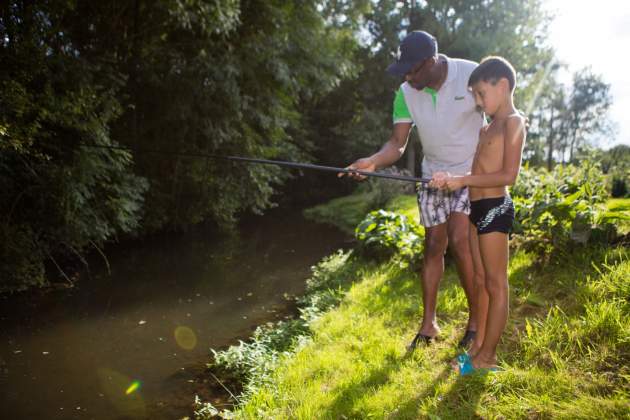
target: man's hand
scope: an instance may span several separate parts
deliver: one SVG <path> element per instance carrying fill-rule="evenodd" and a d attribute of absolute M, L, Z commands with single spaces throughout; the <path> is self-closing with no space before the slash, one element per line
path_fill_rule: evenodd
<path fill-rule="evenodd" d="M 444 189 L 445 183 L 447 179 L 451 177 L 450 173 L 446 172 L 438 172 L 434 173 L 430 182 L 429 183 L 429 187 L 432 188 Z"/>
<path fill-rule="evenodd" d="M 345 168 L 351 170 L 359 170 L 367 172 L 373 172 L 376 170 L 376 166 L 374 162 L 369 158 L 363 158 L 356 161 L 350 165 Z M 363 180 L 368 177 L 361 175 L 357 173 L 345 173 L 341 172 L 343 173 L 338 173 L 338 177 L 342 177 L 346 175 L 354 179 L 359 180 Z"/>
<path fill-rule="evenodd" d="M 443 190 L 454 191 L 462 188 L 466 186 L 465 182 L 465 178 L 462 176 L 453 176 L 447 172 L 437 172 L 433 174 L 432 179 L 429 184 L 429 187 L 433 188 L 437 188 Z"/>

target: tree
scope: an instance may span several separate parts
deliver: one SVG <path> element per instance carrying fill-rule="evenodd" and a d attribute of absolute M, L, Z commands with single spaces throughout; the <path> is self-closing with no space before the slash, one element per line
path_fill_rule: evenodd
<path fill-rule="evenodd" d="M 128 152 L 102 149 L 97 151 L 84 148 L 80 144 L 87 142 L 103 145 L 113 145 L 109 126 L 121 112 L 116 96 L 121 80 L 104 61 L 89 61 L 84 58 L 67 32 L 64 21 L 73 10 L 73 2 L 45 2 L 13 1 L 0 6 L 0 110 L 0 189 L 3 195 L 0 205 L 0 291 L 22 289 L 29 286 L 45 284 L 44 263 L 48 261 L 60 268 L 57 259 L 69 254 L 82 260 L 81 251 L 86 247 L 100 245 L 117 234 L 134 231 L 140 221 L 143 193 L 147 186 L 146 181 L 132 173 L 133 159 Z"/>
<path fill-rule="evenodd" d="M 165 229 L 184 229 L 207 220 L 225 227 L 233 225 L 239 212 L 259 212 L 273 205 L 272 194 L 288 177 L 288 173 L 271 166 L 247 166 L 180 156 L 180 152 L 240 154 L 271 158 L 299 159 L 308 157 L 312 147 L 301 111 L 335 88 L 350 70 L 350 50 L 356 45 L 352 33 L 327 22 L 320 12 L 321 4 L 316 1 L 157 0 L 112 1 L 41 1 L 18 0 L 0 3 L 0 159 L 0 185 L 4 197 L 0 205 L 0 259 L 4 288 L 13 289 L 44 282 L 44 260 L 59 266 L 57 260 L 71 254 L 79 259 L 87 246 L 97 246 L 121 233 L 134 233 Z M 119 145 L 131 147 L 132 151 L 90 147 Z M 160 150 L 160 154 L 140 153 L 138 149 Z"/>
<path fill-rule="evenodd" d="M 391 129 L 391 109 L 394 93 L 401 81 L 385 73 L 385 69 L 393 60 L 400 41 L 408 30 L 423 29 L 437 36 L 440 51 L 452 57 L 479 60 L 485 56 L 493 54 L 503 55 L 514 64 L 519 74 L 517 103 L 526 110 L 534 99 L 538 80 L 545 81 L 554 51 L 544 46 L 550 17 L 545 14 L 540 1 L 486 0 L 463 1 L 449 0 L 418 1 L 412 14 L 411 2 L 381 1 L 371 3 L 368 10 L 361 10 L 357 19 L 363 29 L 357 35 L 362 42 L 353 59 L 357 71 L 355 76 L 342 82 L 339 87 L 326 96 L 311 113 L 312 119 L 321 123 L 313 127 L 313 143 L 317 146 L 316 156 L 321 160 L 342 164 L 375 151 L 385 142 Z M 346 10 L 352 2 L 333 2 L 343 4 Z M 420 160 L 419 151 L 415 161 Z"/>
<path fill-rule="evenodd" d="M 568 100 L 566 121 L 567 127 L 569 154 L 569 162 L 573 161 L 574 150 L 589 141 L 589 137 L 609 129 L 607 114 L 612 102 L 612 98 L 610 94 L 610 85 L 602 81 L 601 76 L 593 74 L 590 68 L 586 68 L 574 74 L 571 92 Z M 562 154 L 564 160 L 564 148 Z"/>
<path fill-rule="evenodd" d="M 611 128 L 608 112 L 611 102 L 609 90 L 610 86 L 602 81 L 601 76 L 595 75 L 588 69 L 583 69 L 575 73 L 572 84 L 567 86 L 559 83 L 555 71 L 550 71 L 545 82 L 541 81 L 538 90 L 535 101 L 536 105 L 531 108 L 530 117 L 530 127 L 526 149 L 526 156 L 533 165 L 543 163 L 533 155 L 532 150 L 546 150 L 546 165 L 550 170 L 556 162 L 566 162 L 568 149 L 568 162 L 575 161 L 575 152 L 587 148 L 598 136 L 609 135 Z"/>

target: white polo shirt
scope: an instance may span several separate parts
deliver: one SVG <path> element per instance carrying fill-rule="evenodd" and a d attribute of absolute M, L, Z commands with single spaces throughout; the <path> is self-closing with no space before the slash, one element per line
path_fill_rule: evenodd
<path fill-rule="evenodd" d="M 470 172 L 479 136 L 479 131 L 483 124 L 483 115 L 476 110 L 473 94 L 468 88 L 468 79 L 477 63 L 468 60 L 454 59 L 444 56 L 447 60 L 448 70 L 446 80 L 437 92 L 429 88 L 419 91 L 406 82 L 402 84 L 396 94 L 394 102 L 393 123 L 413 123 L 417 126 L 423 149 L 424 157 L 422 164 L 423 177 L 429 177 L 436 171 L 447 171 L 455 175 L 463 175 Z"/>

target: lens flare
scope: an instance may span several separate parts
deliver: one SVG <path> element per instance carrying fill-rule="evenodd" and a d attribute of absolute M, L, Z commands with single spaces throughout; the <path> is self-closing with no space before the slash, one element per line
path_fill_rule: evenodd
<path fill-rule="evenodd" d="M 178 345 L 182 348 L 186 350 L 192 350 L 196 347 L 197 343 L 197 339 L 195 333 L 191 328 L 184 326 L 178 326 L 174 332 L 175 339 Z"/>
<path fill-rule="evenodd" d="M 140 388 L 140 382 L 136 380 L 137 381 L 132 382 L 125 392 L 127 396 L 134 392 Z"/>
<path fill-rule="evenodd" d="M 127 376 L 112 369 L 106 368 L 98 368 L 97 373 L 101 387 L 102 394 L 111 402 L 118 415 L 127 418 L 146 418 L 146 407 L 141 394 L 139 391 L 141 383 L 137 380 L 133 380 Z"/>
<path fill-rule="evenodd" d="M 557 62 L 555 58 L 552 58 L 547 64 L 545 68 L 541 73 L 537 75 L 538 81 L 534 80 L 535 85 L 534 92 L 530 99 L 528 104 L 526 107 L 526 115 L 530 115 L 537 103 L 538 98 L 547 84 L 548 80 L 547 79 Z"/>

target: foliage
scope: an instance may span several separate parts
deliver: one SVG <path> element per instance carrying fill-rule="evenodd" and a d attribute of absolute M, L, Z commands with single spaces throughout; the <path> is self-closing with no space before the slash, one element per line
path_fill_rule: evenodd
<path fill-rule="evenodd" d="M 550 172 L 543 168 L 531 169 L 526 167 L 521 171 L 517 183 L 512 190 L 516 210 L 515 233 L 521 236 L 520 240 L 525 248 L 541 255 L 554 254 L 559 258 L 572 248 L 589 243 L 608 243 L 616 236 L 615 223 L 627 217 L 621 212 L 606 211 L 604 204 L 609 196 L 606 187 L 605 177 L 597 165 L 586 160 L 581 167 L 568 166 L 557 166 Z"/>
<path fill-rule="evenodd" d="M 611 193 L 612 197 L 621 197 L 630 196 L 630 146 L 624 145 L 618 145 L 605 151 L 596 151 L 594 158 L 600 162 L 603 172 L 609 175 L 611 183 Z"/>
<path fill-rule="evenodd" d="M 98 246 L 115 235 L 134 231 L 138 226 L 142 213 L 143 194 L 148 185 L 144 179 L 133 174 L 133 158 L 128 152 L 104 149 L 90 150 L 80 147 L 81 142 L 107 146 L 115 144 L 111 139 L 110 126 L 122 111 L 116 95 L 123 83 L 122 77 L 102 58 L 91 60 L 81 54 L 68 31 L 66 19 L 74 12 L 75 2 L 8 2 L 0 7 L 0 100 L 0 217 L 2 225 L 0 232 L 2 277 L 0 291 L 13 291 L 46 284 L 47 280 L 44 276 L 45 261 L 58 266 L 56 259 L 70 257 L 82 260 L 81 252 L 88 246 Z"/>
<path fill-rule="evenodd" d="M 610 136 L 612 131 L 611 121 L 608 117 L 608 112 L 612 103 L 609 84 L 604 82 L 601 76 L 594 74 L 590 68 L 581 69 L 573 74 L 573 81 L 569 86 L 557 82 L 555 71 L 560 67 L 552 60 L 549 64 L 547 79 L 539 81 L 538 90 L 539 94 L 527 108 L 527 113 L 530 119 L 527 142 L 524 155 L 533 166 L 545 164 L 550 170 L 556 162 L 578 163 L 589 150 L 591 144 L 596 143 L 598 139 Z"/>
<path fill-rule="evenodd" d="M 196 419 L 216 419 L 214 418 L 230 419 L 235 418 L 234 414 L 230 410 L 224 409 L 219 409 L 215 407 L 211 402 L 203 401 L 196 395 L 193 404 L 194 410 L 194 414 Z"/>
<path fill-rule="evenodd" d="M 377 209 L 384 208 L 392 200 L 396 197 L 405 194 L 411 194 L 415 193 L 415 184 L 410 182 L 393 180 L 392 179 L 372 177 L 359 185 L 356 192 L 365 192 L 371 196 L 369 209 Z M 395 167 L 391 167 L 378 171 L 386 174 L 412 176 L 408 170 Z"/>
<path fill-rule="evenodd" d="M 133 232 L 137 228 L 141 214 L 142 194 L 147 188 L 146 181 L 127 172 L 128 167 L 132 164 L 130 156 L 127 152 L 105 150 L 89 151 L 81 148 L 72 153 L 53 150 L 43 157 L 21 156 L 15 152 L 6 152 L 2 155 L 9 160 L 22 162 L 29 169 L 19 174 L 0 171 L 0 184 L 14 201 L 0 203 L 0 213 L 6 218 L 0 231 L 0 241 L 3 245 L 0 260 L 7 276 L 2 276 L 1 291 L 21 290 L 34 285 L 45 285 L 44 272 L 44 261 L 50 259 L 57 264 L 52 254 L 67 255 L 83 260 L 80 252 L 88 246 L 98 247 L 119 233 Z"/>
<path fill-rule="evenodd" d="M 0 224 L 0 278 L 4 279 L 0 286 L 0 291 L 11 290 L 19 291 L 31 287 L 43 286 L 46 282 L 43 263 L 44 257 L 35 241 L 36 235 L 30 230 L 28 226 L 21 226 Z"/>
<path fill-rule="evenodd" d="M 356 42 L 349 31 L 329 25 L 319 13 L 318 2 L 275 2 L 220 0 L 209 2 L 193 0 L 77 2 L 68 0 L 53 2 L 4 1 L 0 7 L 0 149 L 0 217 L 5 225 L 1 230 L 2 291 L 44 283 L 44 266 L 65 265 L 66 259 L 82 260 L 82 252 L 124 233 L 139 234 L 162 229 L 184 229 L 207 220 L 229 228 L 241 212 L 260 212 L 273 205 L 272 194 L 290 175 L 274 166 L 246 165 L 177 156 L 176 152 L 247 155 L 266 158 L 307 159 L 311 150 L 301 113 L 351 73 L 350 58 Z M 131 151 L 96 148 L 91 146 L 131 146 Z M 155 149 L 164 153 L 138 152 Z"/>
<path fill-rule="evenodd" d="M 383 210 L 377 210 L 369 213 L 361 223 L 356 227 L 355 235 L 359 242 L 359 250 L 368 255 L 383 259 L 387 259 L 395 256 L 402 259 L 416 262 L 420 259 L 423 249 L 423 232 L 415 222 L 409 220 L 404 216 L 396 213 Z"/>
<path fill-rule="evenodd" d="M 604 82 L 601 76 L 594 74 L 591 69 L 587 68 L 574 74 L 573 85 L 567 107 L 567 122 L 569 157 L 569 162 L 574 161 L 574 151 L 584 142 L 594 135 L 605 133 L 608 128 L 607 114 L 612 102 L 610 90 L 610 84 Z"/>
<path fill-rule="evenodd" d="M 366 192 L 362 193 L 357 192 L 347 196 L 335 198 L 327 202 L 304 210 L 303 214 L 305 218 L 321 223 L 326 223 L 337 227 L 348 234 L 352 235 L 356 226 L 371 209 L 372 198 L 371 193 Z"/>

